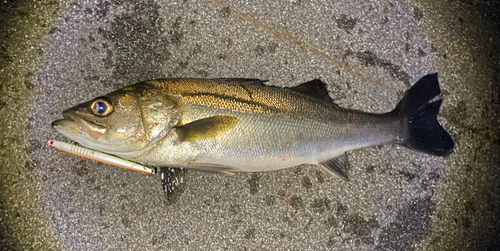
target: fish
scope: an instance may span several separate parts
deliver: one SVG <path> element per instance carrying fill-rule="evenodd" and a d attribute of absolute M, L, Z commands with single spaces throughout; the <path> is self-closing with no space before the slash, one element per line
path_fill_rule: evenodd
<path fill-rule="evenodd" d="M 283 169 L 305 164 L 316 165 L 332 175 L 348 181 L 345 169 L 347 162 L 346 152 L 380 145 L 397 144 L 421 153 L 444 157 L 452 152 L 454 143 L 450 135 L 439 123 L 437 119 L 442 102 L 437 72 L 423 77 L 407 90 L 402 99 L 392 111 L 378 114 L 343 108 L 335 104 L 330 96 L 325 83 L 317 79 L 289 88 L 270 86 L 264 80 L 235 78 L 203 79 L 188 78 L 148 80 L 134 84 L 77 105 L 62 112 L 64 118 L 53 122 L 52 127 L 67 138 L 85 147 L 150 167 L 159 167 L 163 177 L 171 176 L 172 170 L 179 169 L 195 170 L 232 176 L 237 172 L 257 172 Z M 171 187 L 162 180 L 162 187 Z"/>

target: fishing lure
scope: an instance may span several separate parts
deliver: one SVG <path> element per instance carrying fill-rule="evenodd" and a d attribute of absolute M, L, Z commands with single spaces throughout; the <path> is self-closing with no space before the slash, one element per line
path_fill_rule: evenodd
<path fill-rule="evenodd" d="M 152 168 L 133 162 L 111 155 L 76 145 L 56 140 L 51 140 L 47 142 L 49 146 L 51 146 L 57 149 L 74 155 L 93 160 L 103 163 L 139 172 L 150 174 L 156 174 L 156 168 Z M 179 189 L 184 180 L 185 170 L 180 168 L 161 167 L 159 172 L 160 174 L 162 187 L 165 193 L 168 197 L 172 196 L 175 189 Z"/>
<path fill-rule="evenodd" d="M 65 152 L 78 156 L 111 165 L 126 169 L 149 174 L 157 173 L 155 169 L 133 162 L 111 155 L 86 148 L 72 144 L 60 141 L 54 140 L 47 141 L 48 145 Z"/>

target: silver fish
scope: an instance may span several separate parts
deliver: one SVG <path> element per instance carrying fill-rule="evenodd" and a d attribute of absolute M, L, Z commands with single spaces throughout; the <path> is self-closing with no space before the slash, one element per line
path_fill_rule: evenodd
<path fill-rule="evenodd" d="M 255 79 L 166 79 L 141 82 L 110 93 L 64 111 L 64 119 L 53 122 L 52 126 L 60 133 L 84 146 L 148 166 L 192 169 L 230 175 L 236 172 L 255 172 L 282 169 L 304 164 L 315 164 L 332 174 L 347 180 L 343 167 L 346 161 L 345 152 L 366 147 L 388 144 L 399 144 L 427 154 L 442 156 L 449 154 L 454 146 L 453 140 L 436 120 L 442 100 L 436 98 L 440 93 L 437 74 L 430 74 L 422 78 L 408 90 L 403 98 L 393 111 L 382 114 L 375 114 L 341 108 L 333 103 L 324 84 L 317 79 L 291 88 L 266 87 L 263 81 Z"/>

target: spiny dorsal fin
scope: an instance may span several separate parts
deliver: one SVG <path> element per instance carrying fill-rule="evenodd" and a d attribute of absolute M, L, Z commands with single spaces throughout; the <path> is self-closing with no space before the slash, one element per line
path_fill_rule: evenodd
<path fill-rule="evenodd" d="M 328 160 L 324 162 L 320 163 L 320 167 L 321 167 L 328 173 L 334 176 L 342 179 L 346 181 L 348 181 L 348 177 L 344 170 L 347 165 L 347 157 L 345 153 L 335 158 Z"/>
<path fill-rule="evenodd" d="M 316 97 L 328 102 L 333 102 L 333 101 L 329 95 L 327 88 L 325 83 L 318 79 L 315 79 L 310 81 L 291 88 L 290 89 L 298 92 Z"/>
<path fill-rule="evenodd" d="M 291 90 L 319 98 L 330 103 L 334 102 L 329 95 L 327 88 L 325 83 L 318 79 L 313 80 L 309 81 L 294 87 L 288 88 Z M 218 78 L 216 79 L 211 79 L 211 80 L 224 83 L 239 83 L 255 85 L 270 87 L 279 88 L 281 87 L 270 86 L 263 84 L 269 80 L 252 79 L 240 78 Z"/>
<path fill-rule="evenodd" d="M 181 126 L 176 127 L 179 137 L 180 141 L 199 141 L 213 138 L 224 132 L 228 131 L 236 126 L 240 119 L 232 116 L 220 115 L 197 120 L 192 122 Z"/>
<path fill-rule="evenodd" d="M 247 84 L 256 85 L 267 86 L 263 83 L 268 82 L 268 80 L 255 79 L 239 78 L 218 78 L 214 79 L 210 79 L 217 82 L 230 83 L 242 83 Z"/>

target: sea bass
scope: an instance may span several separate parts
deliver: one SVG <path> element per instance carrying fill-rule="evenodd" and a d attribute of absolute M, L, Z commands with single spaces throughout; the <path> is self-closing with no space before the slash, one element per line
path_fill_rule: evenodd
<path fill-rule="evenodd" d="M 442 100 L 437 97 L 440 93 L 437 74 L 431 74 L 422 78 L 407 91 L 403 98 L 393 111 L 382 114 L 375 114 L 341 108 L 333 103 L 323 82 L 315 80 L 290 88 L 266 86 L 263 81 L 256 79 L 163 79 L 140 82 L 63 111 L 63 119 L 52 123 L 54 129 L 85 147 L 106 153 L 147 166 L 191 169 L 231 175 L 235 172 L 255 172 L 282 169 L 304 164 L 315 164 L 332 174 L 347 179 L 343 166 L 346 160 L 344 152 L 367 147 L 388 144 L 398 144 L 420 152 L 438 156 L 448 155 L 454 147 L 453 140 L 438 122 L 437 117 Z"/>

